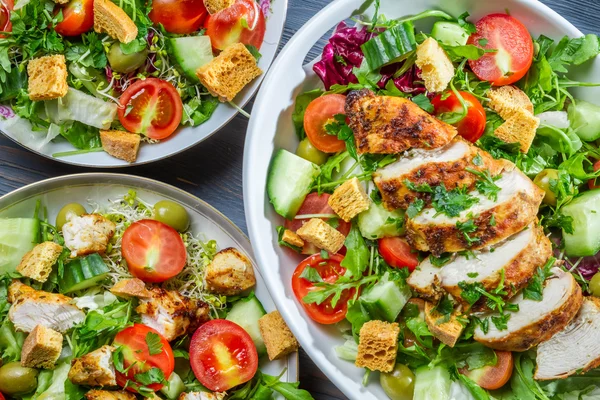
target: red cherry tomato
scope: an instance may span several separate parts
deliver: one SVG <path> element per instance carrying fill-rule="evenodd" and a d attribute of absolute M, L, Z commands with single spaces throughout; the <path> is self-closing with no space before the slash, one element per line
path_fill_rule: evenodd
<path fill-rule="evenodd" d="M 325 130 L 325 126 L 334 120 L 334 116 L 340 114 L 345 114 L 345 108 L 346 96 L 339 94 L 328 94 L 317 98 L 310 103 L 306 109 L 304 117 L 304 128 L 310 142 L 318 149 L 327 153 L 335 153 L 344 150 L 346 146 L 344 142 L 333 135 L 329 135 Z"/>
<path fill-rule="evenodd" d="M 0 393 L 0 400 L 5 400 L 4 395 L 3 397 L 2 393 Z"/>
<path fill-rule="evenodd" d="M 526 74 L 532 64 L 534 51 L 533 42 L 527 29 L 518 19 L 506 14 L 490 14 L 479 20 L 476 24 L 477 32 L 469 36 L 468 43 L 484 49 L 496 49 L 498 52 L 487 53 L 477 60 L 469 60 L 469 65 L 477 77 L 482 80 L 491 82 L 495 86 L 507 85 L 516 82 Z"/>
<path fill-rule="evenodd" d="M 137 81 L 127 88 L 119 100 L 121 106 L 118 110 L 118 116 L 121 123 L 128 131 L 144 134 L 153 139 L 163 139 L 171 135 L 179 126 L 182 116 L 183 104 L 177 91 L 169 82 L 156 78 L 148 78 Z"/>
<path fill-rule="evenodd" d="M 10 19 L 10 14 L 14 7 L 14 0 L 0 0 L 0 31 L 5 32 L 12 32 L 12 25 Z M 0 38 L 6 37 L 4 35 L 0 35 Z"/>
<path fill-rule="evenodd" d="M 187 252 L 184 243 L 177 231 L 166 224 L 153 220 L 142 220 L 132 223 L 125 231 L 122 238 L 122 253 L 127 263 L 130 273 L 136 277 L 146 282 L 162 282 L 175 276 L 181 272 L 185 265 Z"/>
<path fill-rule="evenodd" d="M 496 365 L 487 365 L 477 369 L 469 370 L 467 366 L 459 369 L 460 373 L 467 376 L 481 387 L 488 390 L 495 390 L 500 388 L 506 384 L 510 380 L 513 370 L 513 356 L 511 352 L 507 351 L 495 351 L 497 357 L 497 361 Z"/>
<path fill-rule="evenodd" d="M 237 0 L 233 5 L 214 14 L 208 16 L 205 24 L 206 30 L 206 34 L 210 37 L 213 48 L 223 50 L 233 43 L 241 43 L 253 46 L 260 50 L 264 38 L 266 27 L 266 21 L 263 13 L 255 0 Z"/>
<path fill-rule="evenodd" d="M 320 304 L 313 303 L 307 304 L 302 300 L 309 292 L 320 289 L 307 279 L 301 277 L 302 273 L 307 267 L 311 267 L 315 269 L 321 277 L 324 282 L 333 283 L 341 276 L 345 274 L 346 269 L 340 265 L 344 257 L 338 254 L 330 255 L 328 259 L 322 258 L 320 254 L 314 254 L 303 261 L 299 264 L 293 274 L 292 281 L 292 288 L 297 299 L 304 308 L 310 318 L 319 323 L 324 324 L 333 324 L 345 319 L 347 312 L 347 301 L 354 296 L 355 290 L 344 290 L 341 297 L 334 308 L 329 299 Z"/>
<path fill-rule="evenodd" d="M 206 388 L 215 392 L 222 392 L 253 379 L 258 367 L 258 356 L 256 348 L 249 334 L 238 325 L 230 321 L 221 319 L 215 319 L 204 324 L 197 329 L 192 338 L 190 345 L 190 363 L 195 376 Z"/>
<path fill-rule="evenodd" d="M 399 268 L 406 267 L 412 272 L 419 263 L 418 258 L 416 253 L 411 252 L 411 247 L 405 240 L 399 237 L 388 237 L 379 239 L 378 244 L 379 252 L 387 264 L 393 267 Z"/>
<path fill-rule="evenodd" d="M 483 107 L 476 97 L 469 93 L 460 91 L 460 94 L 467 105 L 467 116 L 455 125 L 459 134 L 467 140 L 474 143 L 481 137 L 485 129 L 486 121 L 486 114 Z M 446 94 L 438 94 L 431 102 L 435 109 L 435 114 L 439 115 L 443 113 L 459 113 L 463 111 L 462 106 L 457 96 L 451 91 L 449 97 L 442 99 Z"/>
<path fill-rule="evenodd" d="M 70 0 L 66 6 L 56 6 L 53 12 L 57 13 L 62 10 L 63 20 L 55 26 L 55 30 L 60 34 L 64 36 L 78 36 L 90 30 L 93 26 L 94 21 L 93 10 L 94 0 Z"/>
<path fill-rule="evenodd" d="M 152 9 L 149 14 L 149 18 L 156 24 L 162 24 L 167 32 L 179 34 L 189 34 L 198 30 L 202 25 L 208 13 L 203 0 L 152 0 Z"/>
<path fill-rule="evenodd" d="M 588 182 L 588 187 L 591 189 L 596 189 L 600 188 L 600 178 L 595 178 L 597 179 L 590 179 Z M 600 168 L 600 160 L 593 165 L 594 169 L 594 171 L 598 171 Z"/>
<path fill-rule="evenodd" d="M 137 385 L 141 384 L 136 380 L 135 375 L 146 372 L 153 368 L 161 369 L 167 381 L 174 370 L 175 363 L 173 351 L 168 341 L 157 331 L 145 325 L 139 324 L 135 324 L 123 330 L 115 336 L 114 343 L 115 347 L 121 347 L 123 356 L 123 366 L 126 374 L 116 371 L 116 379 L 119 386 L 124 387 L 128 381 L 132 381 Z M 154 334 L 159 336 L 161 347 L 159 354 L 154 354 L 157 349 L 152 349 L 152 355 L 147 342 L 147 338 L 149 334 Z M 161 389 L 164 385 L 158 383 L 154 383 L 146 386 L 149 388 L 156 391 Z M 136 392 L 135 387 L 128 386 L 127 390 Z"/>

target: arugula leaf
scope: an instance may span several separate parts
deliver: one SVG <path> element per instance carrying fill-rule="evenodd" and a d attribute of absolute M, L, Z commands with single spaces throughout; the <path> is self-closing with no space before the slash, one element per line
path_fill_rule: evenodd
<path fill-rule="evenodd" d="M 531 279 L 528 285 L 523 291 L 523 298 L 538 301 L 543 301 L 543 287 L 544 281 L 548 278 L 554 274 L 550 270 L 554 265 L 557 258 L 551 257 L 546 263 L 543 267 L 538 267 L 535 273 Z"/>
<path fill-rule="evenodd" d="M 346 254 L 340 265 L 346 268 L 350 277 L 359 277 L 366 269 L 369 263 L 369 251 L 362 235 L 356 223 L 353 223 L 350 231 L 344 243 L 347 250 Z"/>
<path fill-rule="evenodd" d="M 22 347 L 26 336 L 23 332 L 17 332 L 9 319 L 5 319 L 3 323 L 0 326 L 0 354 L 3 362 L 6 363 L 20 360 Z"/>
<path fill-rule="evenodd" d="M 82 123 L 75 120 L 72 124 L 63 124 L 60 128 L 60 134 L 75 147 L 82 150 L 88 150 L 103 147 L 100 140 L 99 129 Z"/>
<path fill-rule="evenodd" d="M 299 277 L 308 280 L 308 281 L 313 283 L 318 282 L 323 282 L 323 280 L 319 273 L 315 268 L 308 266 L 302 271 L 302 272 Z"/>
<path fill-rule="evenodd" d="M 573 65 L 579 65 L 597 56 L 600 52 L 598 37 L 594 34 L 589 34 L 582 37 L 571 39 L 567 36 L 563 37 L 556 46 L 548 58 L 548 61 L 553 70 L 557 72 L 568 73 L 566 66 Z"/>
<path fill-rule="evenodd" d="M 415 336 L 419 344 L 428 348 L 433 348 L 433 335 L 429 329 L 426 323 L 423 319 L 417 317 L 406 320 L 406 326 Z"/>
<path fill-rule="evenodd" d="M 467 18 L 471 15 L 467 12 L 462 13 L 457 19 L 457 22 L 469 35 L 477 32 L 475 25 L 467 21 Z"/>
<path fill-rule="evenodd" d="M 411 100 L 417 105 L 425 111 L 429 113 L 433 113 L 435 110 L 428 97 L 424 94 L 420 94 L 418 95 L 413 97 Z"/>
<path fill-rule="evenodd" d="M 303 93 L 296 97 L 295 102 L 295 106 L 294 111 L 292 115 L 292 120 L 294 124 L 296 131 L 299 140 L 303 140 L 306 136 L 304 129 L 304 116 L 306 109 L 310 103 L 315 99 L 323 94 L 323 90 L 319 89 L 314 90 Z"/>
<path fill-rule="evenodd" d="M 162 384 L 166 383 L 166 379 L 164 373 L 160 368 L 153 367 L 148 370 L 142 373 L 138 373 L 134 375 L 135 380 L 140 384 L 144 386 L 155 384 Z"/>
<path fill-rule="evenodd" d="M 163 345 L 161 341 L 161 339 L 159 335 L 153 332 L 148 332 L 145 338 L 145 341 L 148 347 L 149 354 L 152 355 L 162 354 Z"/>
<path fill-rule="evenodd" d="M 325 131 L 330 135 L 336 136 L 340 140 L 344 141 L 346 145 L 346 149 L 350 155 L 353 159 L 358 160 L 358 156 L 356 148 L 355 140 L 353 131 L 346 123 L 346 116 L 343 114 L 336 114 L 333 121 L 325 125 Z"/>
<path fill-rule="evenodd" d="M 198 96 L 193 89 L 193 95 L 187 97 L 185 101 L 183 101 L 183 113 L 181 122 L 183 125 L 196 126 L 200 125 L 209 120 L 219 104 L 218 98 L 208 95 Z"/>
<path fill-rule="evenodd" d="M 91 67 L 99 69 L 106 67 L 107 63 L 107 58 L 103 43 L 98 34 L 94 32 L 89 32 L 81 36 L 81 42 L 69 43 L 66 51 L 65 56 L 68 61 L 75 62 L 85 67 Z"/>

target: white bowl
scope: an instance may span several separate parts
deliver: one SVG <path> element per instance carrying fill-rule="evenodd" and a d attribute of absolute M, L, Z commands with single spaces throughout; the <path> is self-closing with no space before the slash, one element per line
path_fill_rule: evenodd
<path fill-rule="evenodd" d="M 298 143 L 291 117 L 294 107 L 294 99 L 299 94 L 322 85 L 318 77 L 314 74 L 310 65 L 302 66 L 308 52 L 318 40 L 339 22 L 353 15 L 363 5 L 363 0 L 338 0 L 330 4 L 309 21 L 288 43 L 279 55 L 264 81 L 255 102 L 246 140 L 244 156 L 244 199 L 246 216 L 250 237 L 258 264 L 267 278 L 267 285 L 281 313 L 307 353 L 332 382 L 349 398 L 364 400 L 387 398 L 380 386 L 377 374 L 371 374 L 370 383 L 364 388 L 361 383 L 365 371 L 352 363 L 338 359 L 333 348 L 344 343 L 337 327 L 317 324 L 310 319 L 295 298 L 291 286 L 291 276 L 300 259 L 278 247 L 275 227 L 283 224 L 283 218 L 276 214 L 269 202 L 266 193 L 267 170 L 274 151 L 281 148 L 294 152 Z M 538 1 L 530 0 L 507 0 L 503 1 L 465 0 L 446 1 L 442 0 L 381 0 L 383 14 L 390 18 L 416 14 L 427 9 L 436 8 L 457 16 L 468 10 L 472 21 L 492 12 L 503 12 L 507 9 L 528 27 L 533 37 L 543 34 L 557 40 L 565 35 L 577 37 L 583 34 L 558 14 Z M 573 75 L 581 80 L 600 82 L 599 60 L 578 69 Z M 589 101 L 599 98 L 600 88 L 584 88 L 576 96 Z M 417 28 L 425 29 L 430 20 L 418 23 Z M 365 13 L 372 14 L 372 7 Z"/>
<path fill-rule="evenodd" d="M 106 168 L 114 168 L 145 164 L 163 159 L 179 153 L 203 141 L 218 131 L 230 122 L 238 113 L 237 109 L 225 103 L 219 105 L 209 120 L 200 126 L 179 128 L 171 137 L 156 144 L 141 144 L 136 163 L 128 163 L 113 157 L 104 152 L 95 152 L 65 157 L 55 158 L 51 155 L 56 153 L 76 150 L 71 144 L 64 140 L 50 143 L 39 150 L 33 149 L 20 143 L 19 136 L 34 134 L 30 131 L 24 132 L 5 127 L 6 121 L 0 120 L 0 132 L 17 143 L 37 154 L 63 163 L 87 167 Z M 267 20 L 264 40 L 260 50 L 262 56 L 257 65 L 266 73 L 275 57 L 282 35 L 287 13 L 287 0 L 272 0 L 272 13 Z M 246 86 L 233 102 L 243 108 L 252 98 L 258 89 L 264 77 L 264 73 Z"/>

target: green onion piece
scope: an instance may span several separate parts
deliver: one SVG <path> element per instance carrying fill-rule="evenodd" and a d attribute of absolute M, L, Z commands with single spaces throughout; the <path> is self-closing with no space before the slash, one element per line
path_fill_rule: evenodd
<path fill-rule="evenodd" d="M 408 21 L 393 27 L 385 31 L 363 44 L 361 48 L 369 66 L 372 71 L 376 70 L 381 67 L 392 62 L 397 62 L 403 60 L 408 54 L 416 49 L 416 43 L 414 31 L 414 26 L 412 22 Z"/>

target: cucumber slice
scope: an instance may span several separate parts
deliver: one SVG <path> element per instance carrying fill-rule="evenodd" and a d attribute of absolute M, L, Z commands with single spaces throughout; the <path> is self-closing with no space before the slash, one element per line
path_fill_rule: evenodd
<path fill-rule="evenodd" d="M 186 391 L 186 387 L 183 381 L 180 376 L 176 372 L 172 372 L 168 380 L 168 384 L 163 386 L 159 391 L 164 395 L 170 400 L 176 400 L 180 394 Z"/>
<path fill-rule="evenodd" d="M 600 189 L 595 189 L 584 193 L 562 208 L 562 215 L 573 217 L 573 234 L 568 234 L 563 229 L 563 236 L 565 243 L 565 251 L 568 256 L 582 257 L 583 256 L 592 256 L 600 251 Z"/>
<path fill-rule="evenodd" d="M 96 285 L 108 277 L 109 269 L 99 254 L 95 253 L 82 258 L 77 259 L 69 263 L 64 266 L 63 276 L 58 279 L 60 293 L 69 293 L 89 288 Z"/>
<path fill-rule="evenodd" d="M 206 36 L 194 36 L 190 37 L 169 38 L 170 45 L 172 50 L 172 56 L 183 72 L 188 79 L 195 83 L 199 83 L 199 79 L 196 75 L 196 70 L 209 62 L 213 59 L 212 47 L 210 37 Z"/>
<path fill-rule="evenodd" d="M 40 240 L 40 225 L 38 219 L 30 218 L 4 218 L 0 220 L 0 275 L 15 271 L 23 256 L 33 248 Z"/>
<path fill-rule="evenodd" d="M 427 366 L 419 367 L 415 372 L 415 382 L 413 400 L 447 400 L 451 398 L 450 394 L 451 390 L 452 381 L 447 367 L 441 366 L 436 366 L 431 368 Z"/>
<path fill-rule="evenodd" d="M 266 354 L 266 347 L 260 332 L 258 321 L 266 313 L 262 305 L 255 295 L 252 295 L 235 303 L 227 315 L 226 319 L 235 323 L 242 327 L 250 335 L 256 347 L 259 357 Z"/>
<path fill-rule="evenodd" d="M 387 271 L 380 281 L 372 287 L 360 297 L 360 302 L 368 312 L 374 319 L 384 320 L 390 322 L 395 321 L 404 306 L 411 297 L 411 290 L 400 280 L 394 280 Z"/>
<path fill-rule="evenodd" d="M 469 33 L 462 27 L 456 23 L 445 21 L 436 21 L 432 27 L 431 36 L 443 44 L 450 46 L 465 46 L 469 37 Z"/>
<path fill-rule="evenodd" d="M 280 149 L 273 158 L 269 169 L 267 181 L 267 191 L 270 201 L 273 205 L 276 212 L 286 218 L 291 220 L 295 215 L 302 204 L 320 170 L 317 165 L 283 149 Z"/>
<path fill-rule="evenodd" d="M 404 211 L 399 209 L 391 212 L 387 210 L 380 204 L 371 203 L 371 204 L 368 210 L 364 211 L 358 215 L 358 227 L 362 235 L 368 239 L 377 239 L 385 237 L 401 236 L 404 232 Z"/>
<path fill-rule="evenodd" d="M 416 49 L 416 41 L 414 31 L 414 26 L 412 22 L 407 21 L 387 30 L 361 45 L 361 49 L 371 70 L 375 70 L 387 64 L 400 61 L 408 57 L 409 53 Z"/>
<path fill-rule="evenodd" d="M 571 103 L 568 107 L 568 118 L 572 127 L 581 140 L 586 141 L 594 141 L 600 138 L 600 106 L 581 100 L 577 100 L 576 103 Z"/>

